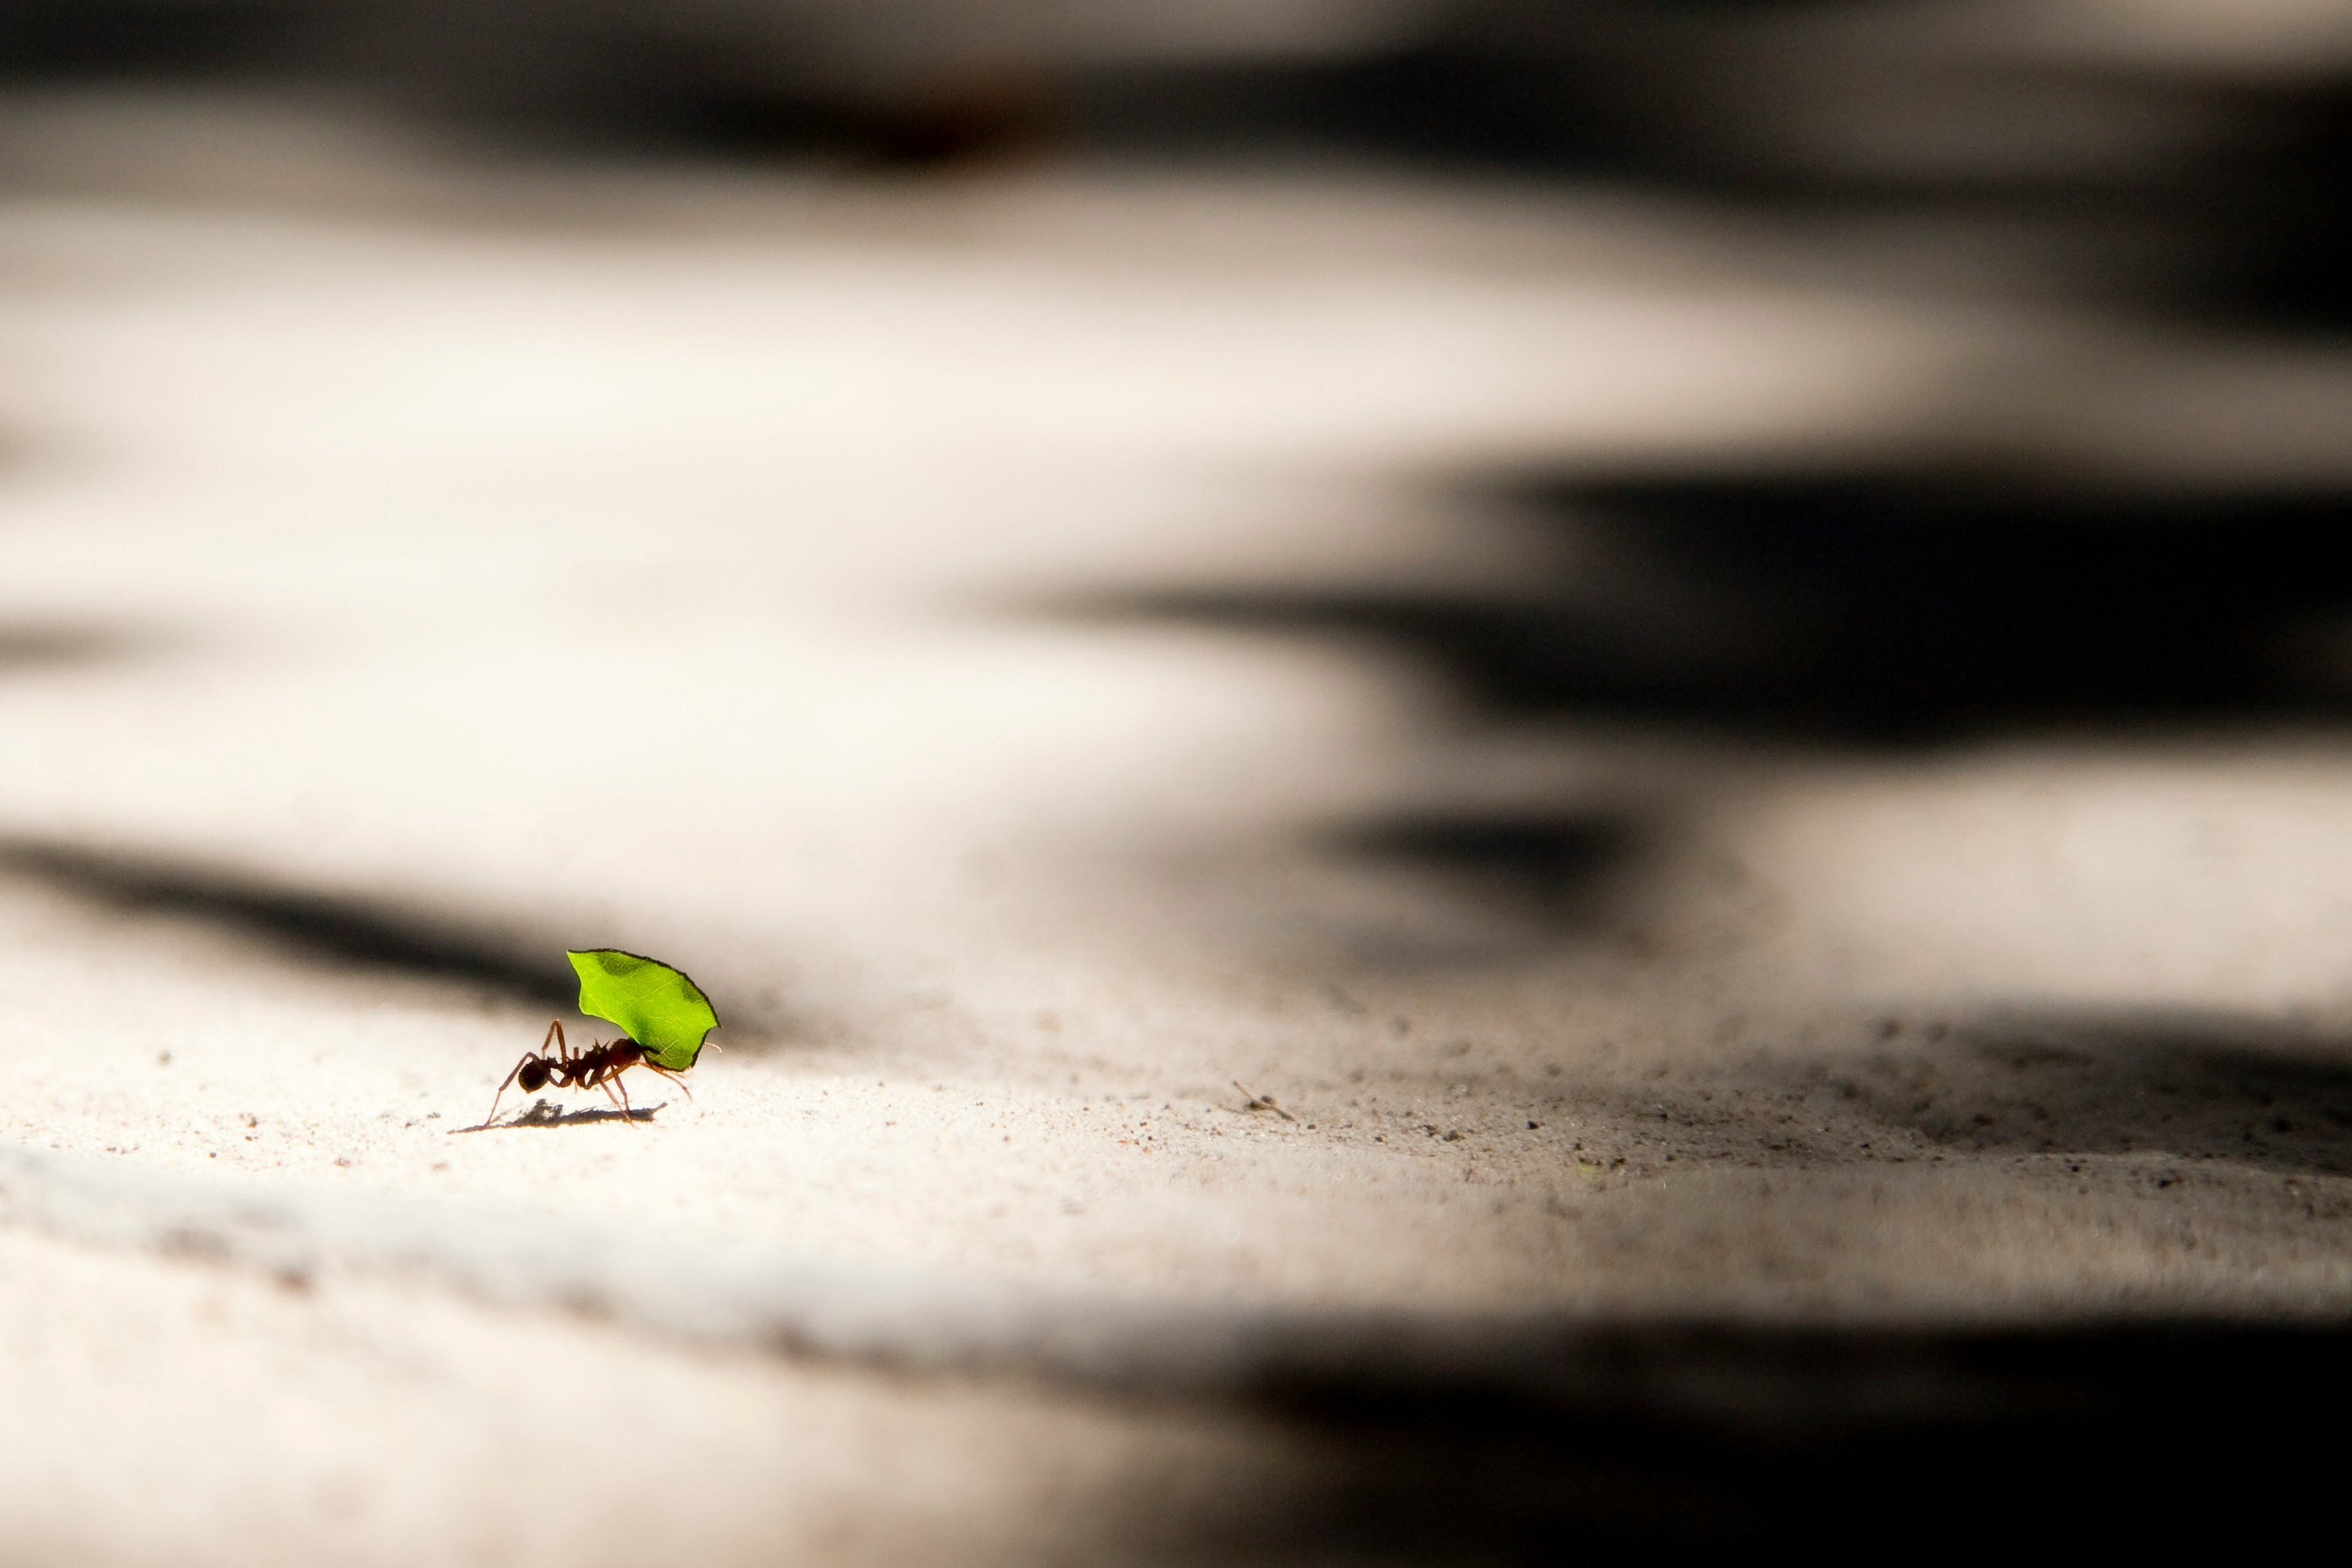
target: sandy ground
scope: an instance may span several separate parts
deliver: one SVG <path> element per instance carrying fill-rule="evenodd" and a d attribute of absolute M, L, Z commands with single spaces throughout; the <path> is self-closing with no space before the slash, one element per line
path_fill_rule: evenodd
<path fill-rule="evenodd" d="M 2352 1303 L 2351 750 L 2327 730 L 2199 724 L 1864 748 L 1484 705 L 1406 645 L 1139 610 L 1159 593 L 1330 605 L 1435 591 L 1507 606 L 1559 553 L 1485 476 L 1580 463 L 1614 473 L 1969 447 L 2052 453 L 2191 487 L 2340 477 L 2352 364 L 2068 318 L 2023 281 L 1920 280 L 1854 240 L 1657 205 L 1310 170 L 1231 177 L 1044 167 L 928 181 L 484 167 L 282 113 L 19 101 L 0 231 L 0 1512 L 19 1561 L 982 1561 L 1282 1553 L 1219 1510 L 1314 1468 L 1295 1430 L 1231 1404 L 1258 1324 L 1683 1319 L 1911 1326 L 2201 1314 L 2255 1322 L 2331 1321 Z M 564 998 L 564 946 L 626 946 L 692 969 L 726 1020 L 686 1100 L 645 1082 L 634 1128 L 583 1098 L 467 1133 Z M 1175 1367 L 1138 1331 L 1075 1358 L 1054 1346 L 1085 1313 L 1183 1313 L 1211 1348 Z M 2269 418 L 2239 441 L 2200 414 L 2219 365 Z M 245 1202 L 295 1215 L 299 1268 L 225 1220 Z M 725 1305 L 738 1276 L 844 1282 L 864 1328 L 808 1289 Z M 983 1349 L 955 1325 L 976 1289 L 998 1315 Z M 609 1255 L 664 1287 L 581 1285 Z M 488 1272 L 478 1239 L 543 1235 Z"/>

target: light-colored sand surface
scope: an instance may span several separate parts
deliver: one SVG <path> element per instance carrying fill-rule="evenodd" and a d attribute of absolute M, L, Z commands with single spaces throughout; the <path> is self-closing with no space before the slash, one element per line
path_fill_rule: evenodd
<path fill-rule="evenodd" d="M 498 1314 L 425 1293 L 344 1285 L 314 1292 L 242 1274 L 89 1251 L 11 1234 L 0 1242 L 9 1418 L 0 1429 L 10 1562 L 664 1563 L 679 1561 L 1078 1562 L 1167 1550 L 1215 1521 L 1238 1477 L 1274 1483 L 1297 1463 L 1279 1437 L 1234 1420 L 1076 1403 L 1002 1386 L 849 1376 L 755 1354 L 709 1354 L 551 1314 Z"/>
<path fill-rule="evenodd" d="M 1278 1479 L 1287 1449 L 1236 1415 L 793 1362 L 738 1335 L 680 1344 L 529 1268 L 503 1306 L 345 1236 L 342 1268 L 299 1280 L 57 1198 L 105 1160 L 205 1196 L 315 1198 L 329 1229 L 390 1200 L 406 1216 L 887 1276 L 903 1301 L 952 1302 L 970 1285 L 1194 1312 L 1645 1312 L 1937 1322 L 2103 1312 L 2338 1314 L 2352 1301 L 2352 750 L 2294 733 L 2081 736 L 1863 753 L 1477 712 L 1428 667 L 1372 645 L 1118 618 L 1098 606 L 1165 588 L 1360 594 L 1442 585 L 1507 601 L 1550 549 L 1450 476 L 1523 464 L 1914 449 L 1939 431 L 2210 482 L 2249 464 L 2327 473 L 2352 372 L 2310 354 L 2230 360 L 2240 382 L 2301 410 L 2254 444 L 2185 439 L 2212 349 L 2053 321 L 2027 289 L 1904 289 L 1846 244 L 1636 206 L 1316 173 L 1225 179 L 1034 169 L 942 183 L 466 171 L 354 138 L 295 199 L 200 143 L 162 190 L 122 178 L 106 149 L 175 145 L 170 106 L 16 106 L 0 264 L 0 1135 L 36 1155 L 0 1182 L 0 1509 L 27 1561 L 965 1561 L 1191 1551 L 1160 1528 L 1238 1473 Z M 644 1082 L 645 1125 L 591 1117 L 460 1134 L 547 1022 L 566 944 L 665 955 L 695 972 L 727 1021 L 687 1101 Z M 1396 853 L 1465 821 L 1635 821 L 1642 853 L 1563 901 L 1471 855 Z M 2021 364 L 2067 394 L 2039 422 L 1954 393 Z"/>

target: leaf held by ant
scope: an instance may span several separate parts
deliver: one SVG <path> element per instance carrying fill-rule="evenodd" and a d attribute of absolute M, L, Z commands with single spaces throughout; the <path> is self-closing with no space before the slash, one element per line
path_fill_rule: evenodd
<path fill-rule="evenodd" d="M 704 992 L 682 971 L 656 960 L 616 949 L 568 950 L 567 956 L 581 980 L 580 1012 L 614 1023 L 645 1051 L 647 1061 L 667 1071 L 682 1071 L 693 1066 L 708 1033 L 719 1023 Z"/>

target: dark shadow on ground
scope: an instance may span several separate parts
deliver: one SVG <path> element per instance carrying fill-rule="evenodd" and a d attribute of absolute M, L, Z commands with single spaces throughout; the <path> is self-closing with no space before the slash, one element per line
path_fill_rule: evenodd
<path fill-rule="evenodd" d="M 555 943 L 543 944 L 553 963 L 526 956 L 541 946 L 362 896 L 294 887 L 236 870 L 37 838 L 0 836 L 0 876 L 32 882 L 105 906 L 196 920 L 261 939 L 298 956 L 348 967 L 372 967 L 478 988 L 514 1001 L 569 1013 L 578 988 Z"/>
<path fill-rule="evenodd" d="M 1236 635 L 1332 639 L 1392 668 L 1436 674 L 1455 706 L 1428 727 L 1433 749 L 1521 725 L 1597 725 L 1704 756 L 1815 758 L 1837 751 L 1916 751 L 2022 737 L 2117 742 L 2231 732 L 2341 732 L 2352 718 L 2352 554 L 2340 547 L 2352 497 L 2337 492 L 2181 493 L 2014 472 L 1924 465 L 1730 476 L 1473 477 L 1453 497 L 1530 531 L 1532 565 L 1507 581 L 1358 586 L 1150 586 L 1072 595 L 1024 609 L 1096 624 L 1175 624 Z M 1685 801 L 1654 797 L 1630 811 L 1535 796 L 1498 808 L 1432 800 L 1311 831 L 1310 852 L 1424 877 L 1433 893 L 1482 899 L 1499 918 L 1481 931 L 1450 922 L 1423 954 L 1409 931 L 1381 933 L 1375 963 L 1519 961 L 1536 942 L 1634 929 L 1648 873 L 1684 840 Z M 1700 769 L 1689 780 L 1702 804 L 1713 787 Z"/>
<path fill-rule="evenodd" d="M 2340 53 L 2269 68 L 2223 51 L 2084 53 L 2019 34 L 2001 48 L 1956 43 L 1948 7 L 1928 4 L 1726 5 L 1656 0 L 1558 6 L 1520 0 L 1478 0 L 1336 33 L 1323 47 L 1267 47 L 1247 27 L 1214 47 L 1102 49 L 1091 28 L 951 32 L 932 59 L 914 12 L 888 46 L 816 10 L 650 11 L 583 5 L 358 0 L 330 7 L 257 1 L 18 0 L 0 12 L 0 80 L 43 84 L 195 78 L 358 90 L 501 144 L 612 157 L 835 158 L 936 169 L 1042 144 L 1118 156 L 1208 162 L 1307 157 L 1653 192 L 1789 218 L 1815 214 L 2028 236 L 2021 249 L 2069 255 L 2062 283 L 2085 308 L 2289 330 L 2352 321 L 2352 92 Z"/>
<path fill-rule="evenodd" d="M 564 1127 L 611 1122 L 649 1123 L 667 1102 L 649 1106 L 632 1105 L 625 1115 L 619 1108 L 608 1105 L 591 1105 L 570 1111 L 543 1099 L 535 1102 L 530 1107 L 504 1120 L 449 1130 L 452 1135 L 494 1130 Z"/>
<path fill-rule="evenodd" d="M 279 55 L 289 7 L 257 0 L 232 0 L 194 6 L 142 4 L 136 0 L 100 0 L 85 5 L 68 0 L 15 0 L 0 16 L 0 83 L 205 76 L 248 68 Z"/>
<path fill-rule="evenodd" d="M 36 670 L 82 667 L 117 662 L 152 651 L 160 642 L 154 635 L 109 626 L 71 623 L 0 624 L 0 674 Z"/>
<path fill-rule="evenodd" d="M 1324 834 L 1318 847 L 1343 858 L 1427 874 L 1560 932 L 1584 928 L 1606 914 L 1609 893 L 1616 879 L 1639 863 L 1643 830 L 1632 813 L 1604 810 L 1474 812 L 1436 810 L 1346 825 Z"/>
<path fill-rule="evenodd" d="M 1601 1078 L 1555 1086 L 1556 1114 L 1584 1117 L 1587 1157 L 1604 1164 L 1617 1155 L 1654 1171 L 1663 1150 L 1723 1166 L 1796 1165 L 1809 1167 L 1978 1155 L 2004 1164 L 2018 1155 L 2136 1156 L 2161 1186 L 2201 1163 L 2298 1176 L 2352 1176 L 2352 1036 L 2256 1019 L 2180 1009 L 2074 1013 L 2021 1009 L 1924 1024 L 1888 1018 L 1871 1029 L 1824 1027 L 1854 1043 L 1828 1052 L 1759 1051 L 1623 1082 Z"/>
<path fill-rule="evenodd" d="M 1549 715 L 1594 716 L 1733 737 L 1871 745 L 1926 745 L 2018 729 L 2289 721 L 2341 725 L 2352 709 L 2352 554 L 2339 549 L 2348 499 L 2340 494 L 2206 496 L 2137 494 L 1968 472 L 1926 470 L 1711 479 L 1507 481 L 1471 487 L 1525 507 L 1560 564 L 1495 591 L 1149 588 L 1066 601 L 1059 611 L 1085 619 L 1171 622 L 1244 632 L 1342 637 L 1422 662 L 1446 675 L 1472 711 L 1498 722 Z"/>
<path fill-rule="evenodd" d="M 1911 1130 L 1947 1148 L 2093 1155 L 2161 1154 L 2185 1160 L 2218 1160 L 2293 1174 L 2352 1176 L 2352 1040 L 2246 1019 L 2153 1011 L 2144 1016 L 2019 1016 L 1963 1024 L 1938 1047 L 1882 1053 L 1855 1068 L 1832 1071 L 1829 1080 L 1857 1114 Z"/>
<path fill-rule="evenodd" d="M 1266 1379 L 1256 1403 L 1296 1425 L 1303 1474 L 1272 1481 L 1239 1477 L 1226 1505 L 1152 1521 L 1148 1499 L 1134 1505 L 1153 1556 L 1172 1560 L 1536 1563 L 1588 1560 L 1596 1550 L 1678 1546 L 1869 1553 L 1945 1536 L 1971 1543 L 2119 1546 L 2317 1528 L 2333 1517 L 2335 1446 L 2295 1437 L 2328 1423 L 2352 1394 L 2352 1334 L 2338 1329 L 2191 1321 L 2092 1322 L 2021 1329 L 1635 1324 L 1500 1333 L 1452 1365 L 1419 1357 L 1402 1374 L 1380 1364 L 1317 1364 L 1308 1354 Z"/>
<path fill-rule="evenodd" d="M 1471 5 L 1385 51 L 1325 59 L 1098 68 L 1075 85 L 1075 121 L 1092 143 L 1170 157 L 1302 147 L 1427 168 L 1656 192 L 1789 220 L 1925 225 L 2011 238 L 2021 277 L 2096 310 L 2290 331 L 2352 322 L 2352 220 L 2345 216 L 2352 176 L 2352 94 L 2340 62 L 2302 73 L 2231 70 L 2216 63 L 2037 60 L 2030 45 L 2004 63 L 1940 47 L 1932 5 L 1729 6 L 1637 3 L 1600 6 Z M 2114 128 L 2105 153 L 2068 157 L 2065 134 L 2023 156 L 2004 124 Z M 2035 251 L 2069 258 L 2056 274 L 2032 261 Z M 1908 148 L 1889 157 L 1853 154 L 1871 143 Z M 2134 132 L 2166 127 L 2134 150 Z M 1921 30 L 1904 42 L 1906 9 Z"/>

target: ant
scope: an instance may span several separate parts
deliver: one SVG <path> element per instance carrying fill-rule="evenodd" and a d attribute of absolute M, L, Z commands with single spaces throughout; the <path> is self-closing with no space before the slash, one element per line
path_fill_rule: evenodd
<path fill-rule="evenodd" d="M 648 1060 L 645 1048 L 625 1037 L 574 1051 L 567 1045 L 561 1019 L 553 1020 L 538 1051 L 526 1053 L 501 1084 L 482 1126 L 491 1125 L 506 1088 L 519 1082 L 524 1092 L 534 1093 L 551 1082 L 563 1088 L 602 1087 L 621 1109 L 625 1120 L 635 1125 L 634 1112 L 619 1077 L 630 1068 L 640 1066 L 677 1084 L 690 1101 L 692 1093 L 676 1074 Z"/>

